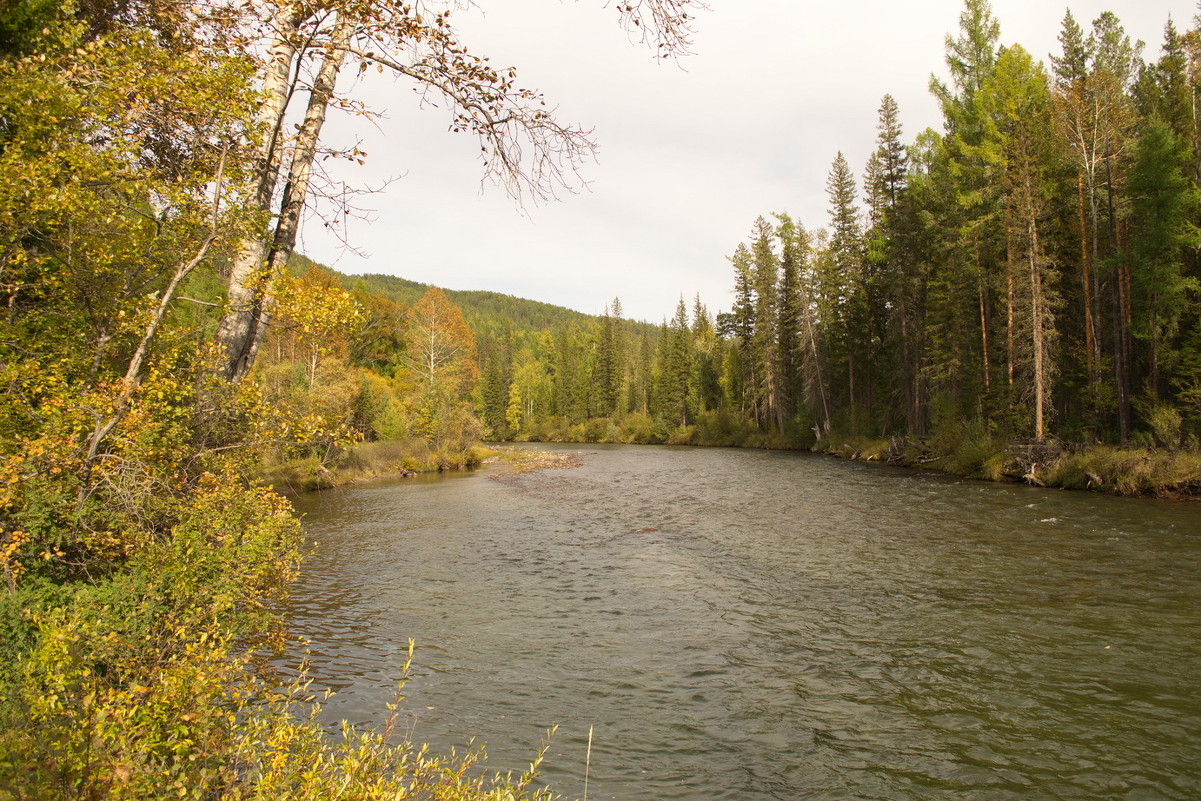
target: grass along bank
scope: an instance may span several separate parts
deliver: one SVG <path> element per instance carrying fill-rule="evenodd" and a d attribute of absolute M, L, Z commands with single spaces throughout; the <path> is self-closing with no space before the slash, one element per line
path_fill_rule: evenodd
<path fill-rule="evenodd" d="M 983 480 L 1022 482 L 1038 486 L 1097 491 L 1116 495 L 1187 499 L 1201 499 L 1201 453 L 1191 450 L 1070 444 L 1056 440 L 1041 442 L 1013 442 L 991 437 L 969 426 L 957 435 L 920 440 L 908 438 L 829 437 L 816 443 L 810 450 L 843 458 L 926 469 Z"/>
<path fill-rule="evenodd" d="M 339 449 L 327 458 L 312 454 L 301 458 L 277 458 L 266 461 L 259 470 L 259 479 L 286 494 L 333 488 L 363 481 L 392 477 L 405 477 L 423 473 L 444 472 L 468 469 L 478 466 L 495 453 L 480 443 L 454 449 L 440 449 L 419 438 L 405 440 L 356 443 Z"/>
<path fill-rule="evenodd" d="M 523 441 L 535 442 L 691 445 L 809 451 L 849 459 L 925 469 L 982 480 L 1022 482 L 1040 486 L 1097 491 L 1116 495 L 1173 498 L 1201 498 L 1201 450 L 1144 443 L 1137 446 L 1088 445 L 1069 443 L 1053 438 L 1043 441 L 1013 440 L 988 433 L 980 422 L 944 423 L 930 437 L 878 437 L 833 433 L 815 440 L 811 429 L 800 426 L 782 434 L 763 432 L 736 416 L 716 410 L 702 414 L 693 424 L 671 428 L 645 415 L 631 414 L 618 419 L 598 418 L 579 424 L 550 419 L 520 436 Z"/>

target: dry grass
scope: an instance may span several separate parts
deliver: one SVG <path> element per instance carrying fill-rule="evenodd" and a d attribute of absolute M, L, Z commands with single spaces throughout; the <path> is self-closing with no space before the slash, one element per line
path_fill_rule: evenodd
<path fill-rule="evenodd" d="M 580 466 L 583 462 L 582 455 L 578 452 L 553 452 L 539 451 L 523 448 L 499 447 L 483 463 L 493 468 L 490 476 L 495 478 L 546 469 L 567 469 Z"/>
<path fill-rule="evenodd" d="M 419 473 L 444 472 L 472 468 L 482 463 L 494 452 L 480 445 L 474 445 L 464 451 L 450 452 L 437 450 L 421 439 L 359 443 L 349 448 L 334 459 L 324 464 L 314 457 L 271 462 L 264 465 L 260 472 L 260 478 L 286 494 L 336 487 L 372 479 L 409 476 Z"/>
<path fill-rule="evenodd" d="M 1071 454 L 1065 454 L 1059 463 L 1048 470 L 1049 482 L 1069 488 L 1098 490 L 1124 495 L 1153 495 L 1159 497 L 1201 497 L 1201 453 L 1187 450 L 1157 450 L 1142 448 L 1119 448 L 1107 446 L 1097 446 Z"/>
<path fill-rule="evenodd" d="M 1201 498 L 1201 452 L 1193 450 L 1173 450 L 1104 446 L 1073 448 L 1060 443 L 1026 444 L 1008 443 L 966 430 L 960 437 L 918 442 L 910 440 L 888 441 L 860 438 L 835 438 L 814 449 L 843 458 L 865 461 L 887 461 L 893 464 L 926 468 L 948 473 L 994 481 L 1024 481 L 1045 486 L 1092 490 L 1127 496 L 1152 496 L 1170 498 Z"/>

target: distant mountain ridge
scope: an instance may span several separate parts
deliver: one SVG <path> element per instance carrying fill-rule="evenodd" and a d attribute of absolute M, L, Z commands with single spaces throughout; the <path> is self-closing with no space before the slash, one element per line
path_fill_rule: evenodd
<path fill-rule="evenodd" d="M 491 291 L 477 290 L 454 290 L 442 288 L 449 300 L 462 310 L 467 325 L 480 337 L 497 338 L 508 332 L 535 332 L 567 328 L 574 324 L 580 327 L 587 327 L 598 322 L 602 317 L 543 302 Z M 397 276 L 371 273 L 354 275 L 343 273 L 302 255 L 292 258 L 292 270 L 299 274 L 313 264 L 338 276 L 348 290 L 357 290 L 380 296 L 406 307 L 410 306 L 434 285 L 419 282 Z M 633 322 L 634 327 L 647 324 Z"/>

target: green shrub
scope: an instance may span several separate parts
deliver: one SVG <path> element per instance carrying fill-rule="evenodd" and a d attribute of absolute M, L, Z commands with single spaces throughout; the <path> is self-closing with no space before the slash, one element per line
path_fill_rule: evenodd
<path fill-rule="evenodd" d="M 694 437 L 696 430 L 696 426 L 678 426 L 670 432 L 666 440 L 666 444 L 677 445 L 689 445 L 694 444 Z"/>
<path fill-rule="evenodd" d="M 625 416 L 621 421 L 619 437 L 621 442 L 645 444 L 650 441 L 654 430 L 654 421 L 649 415 L 639 412 L 634 412 Z"/>

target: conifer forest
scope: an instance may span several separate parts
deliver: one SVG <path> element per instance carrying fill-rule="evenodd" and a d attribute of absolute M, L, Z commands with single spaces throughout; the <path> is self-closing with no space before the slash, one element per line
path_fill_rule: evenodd
<path fill-rule="evenodd" d="M 683 299 L 656 330 L 625 322 L 617 299 L 598 323 L 535 338 L 503 337 L 481 347 L 483 418 L 497 434 L 537 436 L 608 420 L 638 441 L 811 444 L 845 437 L 926 437 L 964 426 L 998 439 L 1195 448 L 1201 429 L 1201 323 L 1198 213 L 1201 141 L 1194 113 L 1196 34 L 1167 24 L 1159 56 L 1149 61 L 1110 13 L 1083 25 L 1066 13 L 1059 38 L 1063 50 L 1047 66 L 1018 46 L 999 46 L 999 25 L 984 2 L 969 2 L 945 51 L 949 81 L 932 83 L 945 123 L 906 139 L 891 95 L 879 101 L 876 149 L 866 164 L 853 166 L 839 153 L 827 172 L 828 219 L 803 222 L 775 210 L 750 222 L 747 239 L 729 252 L 733 307 L 714 316 L 699 299 Z"/>

